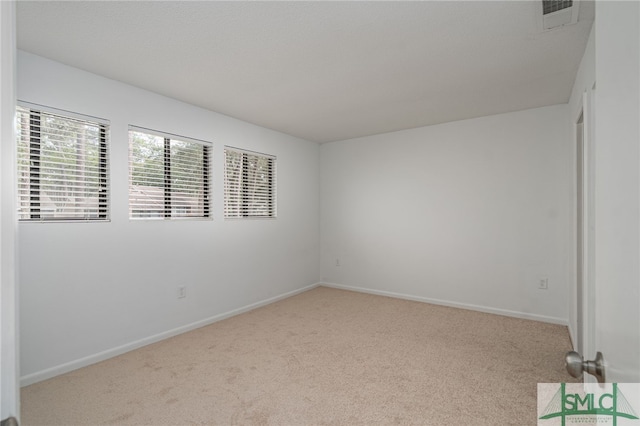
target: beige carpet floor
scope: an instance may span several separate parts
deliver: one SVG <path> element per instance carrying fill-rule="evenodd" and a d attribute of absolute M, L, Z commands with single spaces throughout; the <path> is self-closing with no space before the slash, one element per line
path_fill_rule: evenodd
<path fill-rule="evenodd" d="M 427 425 L 536 425 L 536 383 L 569 381 L 563 365 L 563 354 L 571 349 L 567 327 L 403 300 L 320 287 L 278 302 L 22 389 L 22 425 L 224 425 L 247 424 L 294 425 L 422 424 Z"/>

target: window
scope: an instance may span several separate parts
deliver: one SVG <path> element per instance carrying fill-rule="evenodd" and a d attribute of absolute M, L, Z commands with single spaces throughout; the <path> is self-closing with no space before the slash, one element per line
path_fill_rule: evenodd
<path fill-rule="evenodd" d="M 22 221 L 91 220 L 108 221 L 109 216 L 108 148 L 109 128 L 108 122 L 75 114 L 22 103 L 17 109 L 17 124 L 18 218 Z"/>
<path fill-rule="evenodd" d="M 226 218 L 245 218 L 250 217 L 267 218 L 276 216 L 276 159 L 272 156 L 225 147 L 225 188 L 224 213 Z"/>
<path fill-rule="evenodd" d="M 138 128 L 129 127 L 129 218 L 162 219 L 191 218 L 210 218 L 210 144 L 200 141 Z"/>

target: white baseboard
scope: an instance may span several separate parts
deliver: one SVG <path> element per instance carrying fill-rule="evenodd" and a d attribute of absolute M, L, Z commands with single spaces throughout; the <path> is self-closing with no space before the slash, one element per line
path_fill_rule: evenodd
<path fill-rule="evenodd" d="M 572 342 L 575 342 L 572 330 L 566 319 L 481 306 L 429 298 L 399 293 L 331 283 L 316 283 L 298 289 L 207 318 L 123 345 L 24 376 L 19 379 L 22 387 L 45 380 L 83 367 L 91 365 L 122 354 L 159 341 L 202 327 L 258 308 L 315 288 L 320 286 L 371 294 L 421 302 L 506 316 L 568 326 Z"/>
<path fill-rule="evenodd" d="M 320 286 L 359 292 L 396 298 L 427 303 L 488 313 L 512 317 L 568 326 L 568 320 L 566 319 L 541 315 L 534 314 L 476 305 L 429 298 L 393 292 L 365 288 L 361 287 L 349 286 L 332 283 L 321 283 Z"/>
<path fill-rule="evenodd" d="M 316 283 L 257 302 L 223 313 L 179 327 L 141 339 L 69 362 L 24 376 L 20 377 L 20 386 L 26 386 L 35 383 L 90 365 L 165 339 L 202 327 L 258 308 L 315 288 L 322 284 Z"/>

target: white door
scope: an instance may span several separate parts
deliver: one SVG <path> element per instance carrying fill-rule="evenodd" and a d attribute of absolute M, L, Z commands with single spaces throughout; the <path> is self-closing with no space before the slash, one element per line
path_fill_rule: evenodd
<path fill-rule="evenodd" d="M 15 166 L 13 119 L 15 112 L 15 86 L 14 82 L 15 48 L 15 2 L 0 1 L 0 161 L 0 402 L 0 421 L 10 417 L 17 417 L 19 413 L 19 403 L 17 331 L 15 270 L 15 235 L 16 231 L 14 186 Z"/>
<path fill-rule="evenodd" d="M 596 2 L 595 39 L 596 65 L 594 171 L 595 175 L 594 201 L 595 217 L 594 271 L 595 295 L 595 349 L 604 354 L 606 382 L 640 382 L 640 30 L 640 4 L 636 2 Z M 583 353 L 585 359 L 594 359 L 595 353 Z"/>

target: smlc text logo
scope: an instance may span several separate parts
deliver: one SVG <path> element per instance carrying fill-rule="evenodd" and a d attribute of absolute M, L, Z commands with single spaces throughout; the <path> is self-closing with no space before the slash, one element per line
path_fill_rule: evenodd
<path fill-rule="evenodd" d="M 538 424 L 546 426 L 573 424 L 610 424 L 614 426 L 631 425 L 640 425 L 640 420 L 637 414 L 638 406 L 640 402 L 640 384 L 634 383 L 621 384 L 613 383 L 601 385 L 577 383 L 538 384 Z"/>

